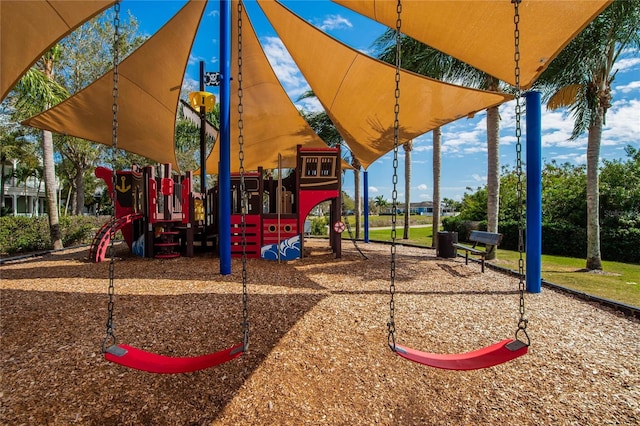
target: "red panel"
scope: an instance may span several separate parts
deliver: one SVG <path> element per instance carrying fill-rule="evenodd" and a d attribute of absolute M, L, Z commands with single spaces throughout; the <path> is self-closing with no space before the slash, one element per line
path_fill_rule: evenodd
<path fill-rule="evenodd" d="M 290 238 L 299 234 L 297 224 L 297 219 L 286 218 L 286 219 L 281 218 L 280 223 L 280 232 L 278 235 L 278 219 L 263 219 L 263 234 L 262 245 L 275 244 L 283 240 Z M 278 236 L 280 236 L 280 241 L 278 241 Z"/>
<path fill-rule="evenodd" d="M 245 235 L 244 237 L 245 247 L 244 251 L 247 256 L 253 258 L 260 258 L 261 243 L 262 237 L 260 225 L 261 219 L 260 215 L 245 215 Z M 242 220 L 241 215 L 236 214 L 231 216 L 230 220 L 231 224 L 231 251 L 232 257 L 238 257 L 242 256 L 242 248 L 243 240 L 241 224 Z"/>
<path fill-rule="evenodd" d="M 339 190 L 301 190 L 299 197 L 299 205 L 298 209 L 301 221 L 305 219 L 314 207 L 319 203 L 339 197 Z"/>
<path fill-rule="evenodd" d="M 174 191 L 174 183 L 173 179 L 169 178 L 162 178 L 161 181 L 161 191 L 164 196 L 168 196 L 173 195 Z"/>

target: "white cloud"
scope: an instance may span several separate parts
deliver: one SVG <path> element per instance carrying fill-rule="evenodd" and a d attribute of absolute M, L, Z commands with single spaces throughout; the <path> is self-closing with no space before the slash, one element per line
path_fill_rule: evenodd
<path fill-rule="evenodd" d="M 302 76 L 294 61 L 279 38 L 275 37 L 265 37 L 263 40 L 263 49 L 276 75 L 287 92 L 293 99 L 310 89 L 310 88 Z"/>
<path fill-rule="evenodd" d="M 183 82 L 182 89 L 183 90 L 188 93 L 191 92 L 199 90 L 199 82 L 191 78 L 187 77 L 186 76 Z"/>
<path fill-rule="evenodd" d="M 353 27 L 352 23 L 346 18 L 339 15 L 328 15 L 319 23 L 314 23 L 318 28 L 324 31 L 328 31 L 338 29 L 349 28 Z"/>
<path fill-rule="evenodd" d="M 623 85 L 615 86 L 614 90 L 614 94 L 615 93 L 619 91 L 626 94 L 632 91 L 640 89 L 640 81 L 633 81 L 625 85 Z"/>
<path fill-rule="evenodd" d="M 640 65 L 640 57 L 631 57 L 625 58 L 620 59 L 615 63 L 614 68 L 622 73 L 633 70 L 636 66 Z"/>
<path fill-rule="evenodd" d="M 369 186 L 369 191 L 370 195 L 372 193 L 378 193 L 379 191 L 379 189 L 378 188 L 373 186 Z"/>
<path fill-rule="evenodd" d="M 426 184 L 421 184 L 417 186 L 417 189 L 423 191 L 427 190 L 428 188 Z"/>
<path fill-rule="evenodd" d="M 608 111 L 606 117 L 606 125 L 603 130 L 602 141 L 602 145 L 627 145 L 632 141 L 636 141 L 640 132 L 640 100 L 636 99 L 630 99 L 628 100 L 622 100 L 614 102 Z"/>

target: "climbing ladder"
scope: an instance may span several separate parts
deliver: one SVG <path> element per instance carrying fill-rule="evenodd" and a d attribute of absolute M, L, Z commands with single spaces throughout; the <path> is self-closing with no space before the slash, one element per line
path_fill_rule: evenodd
<path fill-rule="evenodd" d="M 159 230 L 156 232 L 154 240 L 154 257 L 160 259 L 168 259 L 180 257 L 180 252 L 175 250 L 176 248 L 180 246 L 179 238 L 180 232 L 173 230 L 169 227 L 166 228 L 162 227 L 158 227 Z"/>

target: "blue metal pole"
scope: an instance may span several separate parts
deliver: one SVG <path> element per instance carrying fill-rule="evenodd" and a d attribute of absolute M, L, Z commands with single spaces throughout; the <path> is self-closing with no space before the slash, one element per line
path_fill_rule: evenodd
<path fill-rule="evenodd" d="M 220 161 L 218 173 L 219 203 L 219 243 L 220 275 L 231 275 L 231 211 L 230 168 L 230 139 L 231 71 L 231 42 L 230 38 L 231 22 L 231 0 L 220 0 L 220 60 L 221 66 L 220 105 Z"/>
<path fill-rule="evenodd" d="M 364 242 L 369 244 L 369 221 L 368 188 L 368 171 L 364 169 L 363 176 L 363 184 L 364 188 L 363 190 L 364 206 Z"/>
<path fill-rule="evenodd" d="M 542 145 L 541 130 L 541 97 L 539 92 L 532 91 L 525 94 L 526 106 L 526 236 L 526 290 L 531 293 L 541 293 L 541 288 L 542 226 L 542 158 L 541 149 Z"/>

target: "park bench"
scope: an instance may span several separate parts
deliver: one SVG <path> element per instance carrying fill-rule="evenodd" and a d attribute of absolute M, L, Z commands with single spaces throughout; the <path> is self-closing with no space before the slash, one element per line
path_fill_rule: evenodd
<path fill-rule="evenodd" d="M 454 243 L 453 245 L 456 249 L 465 250 L 465 264 L 468 264 L 469 254 L 480 256 L 481 260 L 481 269 L 484 274 L 485 266 L 485 257 L 494 250 L 499 244 L 502 238 L 502 234 L 483 231 L 473 231 L 472 230 L 468 240 L 474 244 L 471 246 L 458 243 Z M 484 245 L 484 247 L 477 247 L 479 243 Z"/>

